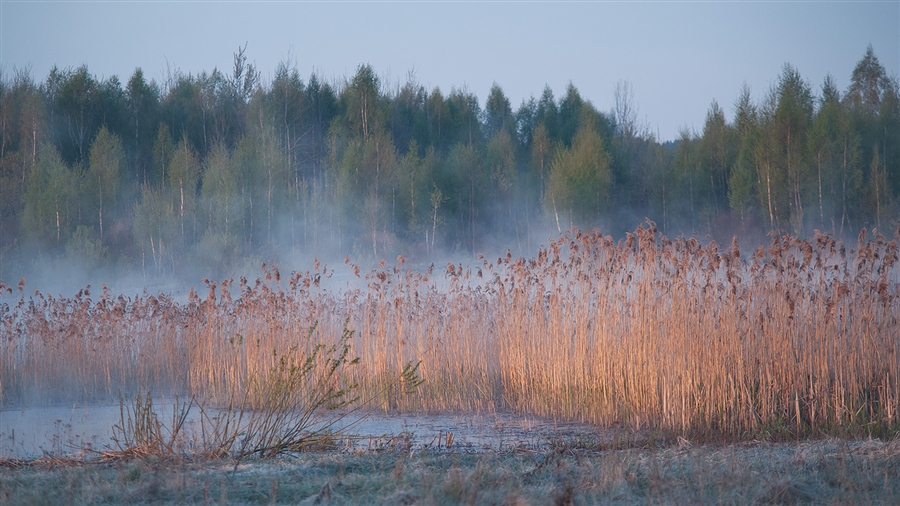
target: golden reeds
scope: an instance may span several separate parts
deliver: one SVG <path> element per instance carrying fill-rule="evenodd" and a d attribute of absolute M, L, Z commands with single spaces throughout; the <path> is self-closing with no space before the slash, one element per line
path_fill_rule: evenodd
<path fill-rule="evenodd" d="M 72 298 L 56 298 L 39 293 L 13 295 L 11 288 L 0 284 L 0 402 L 32 402 L 38 392 L 55 399 L 114 397 L 118 391 L 188 392 L 219 400 L 277 367 L 281 357 L 307 357 L 317 346 L 338 344 L 346 326 L 353 331 L 351 355 L 361 359 L 344 380 L 358 384 L 358 396 L 384 400 L 387 409 L 435 411 L 509 410 L 592 422 L 755 437 L 762 433 L 803 434 L 840 428 L 897 428 L 900 405 L 900 270 L 897 241 L 861 233 L 856 247 L 849 250 L 835 238 L 817 233 L 813 240 L 772 234 L 769 246 L 742 257 L 736 238 L 727 249 L 692 238 L 665 238 L 652 225 L 635 230 L 618 243 L 599 233 L 573 231 L 541 248 L 532 259 L 504 256 L 472 266 L 448 264 L 444 274 L 405 268 L 401 257 L 393 267 L 383 265 L 360 278 L 359 267 L 345 260 L 342 288 L 326 289 L 321 281 L 335 273 L 316 261 L 313 271 L 292 273 L 285 285 L 276 267 L 267 266 L 255 282 L 208 281 L 206 298 L 193 291 L 185 302 L 164 294 L 112 297 L 105 291 L 94 300 L 87 289 Z M 405 366 L 420 361 L 421 384 L 415 397 L 392 391 Z"/>

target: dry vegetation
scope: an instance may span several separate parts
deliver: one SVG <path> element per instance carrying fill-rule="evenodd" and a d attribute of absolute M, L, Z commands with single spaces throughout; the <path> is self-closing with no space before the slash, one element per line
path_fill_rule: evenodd
<path fill-rule="evenodd" d="M 338 400 L 366 399 L 386 409 L 434 411 L 506 410 L 607 425 L 660 429 L 693 437 L 768 438 L 823 434 L 889 434 L 897 428 L 900 403 L 900 269 L 897 241 L 863 232 L 852 248 L 825 234 L 809 240 L 772 235 L 770 246 L 742 255 L 736 241 L 727 249 L 689 237 L 669 240 L 650 223 L 618 242 L 597 232 L 573 232 L 550 243 L 532 259 L 484 259 L 478 266 L 448 265 L 438 271 L 406 268 L 403 259 L 363 275 L 348 261 L 336 271 L 316 262 L 313 269 L 282 279 L 277 267 L 266 267 L 257 281 L 208 281 L 205 298 L 194 292 L 183 302 L 166 295 L 116 296 L 84 290 L 71 299 L 0 286 L 0 401 L 3 405 L 117 397 L 120 392 L 184 393 L 223 406 L 240 394 L 250 408 L 270 394 L 274 377 L 279 388 L 316 353 L 328 353 L 314 366 L 327 368 L 342 359 L 337 375 L 302 378 L 291 388 L 341 393 Z M 403 385 L 416 362 L 422 383 L 415 395 L 407 395 Z"/>
<path fill-rule="evenodd" d="M 514 453 L 467 454 L 395 451 L 379 454 L 304 454 L 235 467 L 227 463 L 167 462 L 144 459 L 132 460 L 113 465 L 97 465 L 81 462 L 64 465 L 45 460 L 12 472 L 0 472 L 0 503 L 7 504 L 210 504 L 513 504 L 896 504 L 900 498 L 900 444 L 867 440 L 855 442 L 829 440 L 788 444 L 746 444 L 723 447 L 694 447 L 686 443 L 664 449 L 634 449 L 598 452 L 568 447 L 544 454 Z"/>

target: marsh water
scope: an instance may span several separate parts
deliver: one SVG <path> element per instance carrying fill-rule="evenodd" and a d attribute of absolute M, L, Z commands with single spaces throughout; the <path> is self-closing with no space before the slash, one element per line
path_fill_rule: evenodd
<path fill-rule="evenodd" d="M 330 445 L 334 450 L 355 452 L 401 450 L 414 452 L 423 450 L 479 452 L 513 450 L 545 450 L 562 440 L 595 440 L 609 436 L 595 426 L 506 413 L 454 414 L 395 414 L 373 413 L 366 416 L 351 414 L 333 426 L 337 434 Z M 69 406 L 33 407 L 0 410 L 0 458 L 35 458 L 47 455 L 91 457 L 93 451 L 116 449 L 113 426 L 121 423 L 122 413 L 119 404 L 99 405 L 76 405 Z M 153 404 L 159 421 L 171 427 L 173 405 L 159 400 Z M 196 409 L 189 413 L 186 425 L 188 433 L 197 431 L 199 420 Z"/>

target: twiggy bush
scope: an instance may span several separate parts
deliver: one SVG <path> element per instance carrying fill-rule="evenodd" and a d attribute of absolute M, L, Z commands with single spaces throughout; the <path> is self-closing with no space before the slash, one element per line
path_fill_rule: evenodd
<path fill-rule="evenodd" d="M 316 344 L 308 355 L 300 352 L 296 346 L 277 358 L 276 364 L 269 370 L 250 377 L 242 390 L 231 394 L 238 398 L 238 410 L 228 410 L 222 415 L 234 418 L 232 425 L 239 430 L 240 436 L 235 438 L 230 452 L 240 457 L 253 456 L 269 457 L 289 451 L 299 451 L 309 446 L 320 444 L 346 415 L 342 413 L 322 418 L 321 412 L 348 409 L 360 399 L 355 395 L 356 384 L 347 384 L 348 369 L 358 364 L 359 360 L 350 356 L 352 331 L 345 328 L 340 341 L 331 345 Z M 226 431 L 225 438 L 232 439 Z"/>
<path fill-rule="evenodd" d="M 249 457 L 272 457 L 287 452 L 296 452 L 312 447 L 321 447 L 360 419 L 377 399 L 360 399 L 356 394 L 357 385 L 348 383 L 348 371 L 359 364 L 359 359 L 350 356 L 353 332 L 345 327 L 340 340 L 332 345 L 316 344 L 308 354 L 295 346 L 277 358 L 275 365 L 269 371 L 261 370 L 250 375 L 242 384 L 232 383 L 228 403 L 207 402 L 193 397 L 185 403 L 174 402 L 171 425 L 160 421 L 149 392 L 127 399 L 120 399 L 121 420 L 114 428 L 114 439 L 119 451 L 131 455 L 151 455 L 162 458 L 175 458 L 197 456 L 209 458 L 230 457 L 238 459 Z M 416 374 L 417 365 L 408 364 L 390 387 L 405 387 L 408 391 L 421 384 Z M 194 416 L 192 428 L 185 428 L 190 415 Z M 315 325 L 308 332 L 314 335 Z"/>
<path fill-rule="evenodd" d="M 346 265 L 345 283 L 330 278 L 334 271 L 316 262 L 312 271 L 294 272 L 284 284 L 277 268 L 267 267 L 255 282 L 208 281 L 205 299 L 193 291 L 185 303 L 160 295 L 91 299 L 87 290 L 70 300 L 6 291 L 0 324 L 0 387 L 3 402 L 27 402 L 39 391 L 58 400 L 97 396 L 119 389 L 185 390 L 226 405 L 238 391 L 278 369 L 282 356 L 309 357 L 318 345 L 336 346 L 345 338 L 350 355 L 361 360 L 346 370 L 346 382 L 357 385 L 354 395 L 393 410 L 455 411 L 508 410 L 592 422 L 751 438 L 816 433 L 888 431 L 897 428 L 900 405 L 900 277 L 897 240 L 862 232 L 856 245 L 848 246 L 830 236 L 818 234 L 810 240 L 772 234 L 770 244 L 745 255 L 734 241 L 727 249 L 692 238 L 668 239 L 650 223 L 617 242 L 598 232 L 573 231 L 541 248 L 534 258 L 481 259 L 473 266 L 448 264 L 445 269 L 417 271 L 404 267 L 403 259 L 361 275 L 357 266 Z M 417 373 L 424 382 L 415 396 L 407 396 L 398 380 L 410 363 L 420 363 Z"/>

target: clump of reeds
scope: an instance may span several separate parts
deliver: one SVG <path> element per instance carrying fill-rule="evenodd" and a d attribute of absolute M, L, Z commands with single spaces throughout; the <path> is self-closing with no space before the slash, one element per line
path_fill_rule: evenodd
<path fill-rule="evenodd" d="M 352 331 L 345 327 L 339 342 L 329 345 L 317 344 L 310 350 L 301 350 L 295 344 L 279 356 L 277 349 L 272 351 L 276 360 L 271 369 L 248 375 L 245 381 L 228 381 L 224 387 L 229 389 L 227 403 L 213 396 L 199 400 L 194 393 L 187 403 L 174 403 L 171 423 L 160 422 L 150 392 L 120 401 L 120 421 L 113 429 L 117 451 L 103 453 L 103 458 L 145 455 L 160 458 L 215 458 L 228 457 L 239 460 L 248 457 L 272 457 L 285 453 L 326 446 L 357 423 L 371 407 L 373 399 L 361 399 L 356 394 L 357 385 L 347 382 L 348 371 L 359 364 L 359 359 L 351 356 Z M 417 366 L 409 363 L 395 380 L 387 384 L 386 388 L 397 388 L 397 393 L 413 391 L 421 382 L 416 375 Z M 196 417 L 193 430 L 184 430 L 189 415 Z M 315 330 L 314 324 L 307 333 L 311 336 Z M 231 345 L 241 345 L 232 340 Z"/>
<path fill-rule="evenodd" d="M 88 289 L 68 299 L 38 293 L 14 295 L 6 285 L 0 313 L 0 402 L 25 403 L 38 391 L 58 399 L 109 397 L 120 391 L 188 392 L 226 405 L 233 394 L 278 369 L 285 356 L 310 357 L 319 346 L 336 346 L 346 338 L 348 354 L 361 360 L 342 376 L 358 395 L 388 409 L 436 411 L 509 410 L 591 422 L 752 437 L 896 428 L 900 404 L 900 279 L 897 239 L 863 233 L 852 248 L 827 234 L 808 239 L 772 234 L 770 244 L 745 255 L 735 239 L 728 248 L 692 237 L 668 239 L 650 223 L 617 242 L 597 231 L 572 231 L 541 248 L 533 258 L 483 258 L 474 266 L 448 264 L 442 273 L 405 267 L 403 259 L 365 274 L 347 261 L 346 284 L 337 289 L 322 286 L 335 272 L 316 261 L 313 270 L 293 273 L 284 282 L 277 268 L 266 265 L 256 281 L 207 281 L 205 298 L 193 291 L 184 303 L 165 295 L 110 296 L 105 289 L 95 300 Z M 423 383 L 414 397 L 402 390 L 404 372 L 417 362 Z"/>

